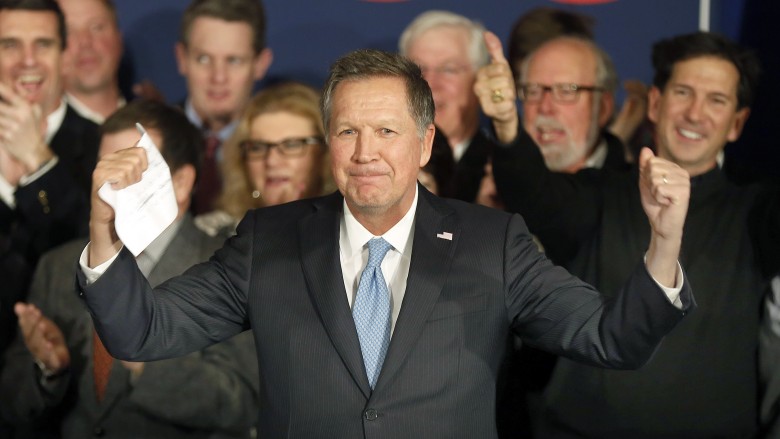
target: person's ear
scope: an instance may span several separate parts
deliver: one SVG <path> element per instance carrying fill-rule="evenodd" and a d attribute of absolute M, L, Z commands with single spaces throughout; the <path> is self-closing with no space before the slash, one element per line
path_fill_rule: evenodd
<path fill-rule="evenodd" d="M 727 138 L 730 142 L 734 142 L 738 139 L 751 112 L 749 107 L 744 107 L 736 112 L 729 131 Z"/>
<path fill-rule="evenodd" d="M 177 203 L 180 206 L 184 205 L 189 206 L 195 183 L 196 175 L 195 167 L 190 164 L 185 164 L 171 174 L 175 196 Z"/>
<path fill-rule="evenodd" d="M 267 71 L 272 63 L 273 59 L 273 51 L 269 48 L 264 48 L 260 53 L 255 56 L 253 69 L 254 73 L 253 75 L 255 80 L 258 81 L 262 79 L 265 75 Z"/>

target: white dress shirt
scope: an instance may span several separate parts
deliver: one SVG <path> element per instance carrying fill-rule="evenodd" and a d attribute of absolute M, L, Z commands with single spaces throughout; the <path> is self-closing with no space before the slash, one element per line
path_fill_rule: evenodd
<path fill-rule="evenodd" d="M 391 303 L 392 319 L 391 334 L 394 329 L 404 296 L 409 270 L 413 244 L 414 221 L 419 192 L 415 186 L 415 195 L 411 207 L 398 223 L 381 236 L 392 246 L 381 263 L 381 270 L 391 296 Z M 344 201 L 339 235 L 340 259 L 345 287 L 350 308 L 352 308 L 357 293 L 360 277 L 368 262 L 368 241 L 376 237 L 357 221 Z"/>

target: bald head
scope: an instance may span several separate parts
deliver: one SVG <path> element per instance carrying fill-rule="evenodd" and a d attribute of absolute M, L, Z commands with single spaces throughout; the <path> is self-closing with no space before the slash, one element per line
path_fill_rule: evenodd
<path fill-rule="evenodd" d="M 561 37 L 548 41 L 540 46 L 525 59 L 521 67 L 521 80 L 520 89 L 531 90 L 534 86 L 541 94 L 525 96 L 521 91 L 520 96 L 524 98 L 523 124 L 543 153 L 548 169 L 561 172 L 575 172 L 582 168 L 599 141 L 601 130 L 611 118 L 614 107 L 612 93 L 617 82 L 613 66 L 608 56 L 591 41 L 574 37 Z"/>

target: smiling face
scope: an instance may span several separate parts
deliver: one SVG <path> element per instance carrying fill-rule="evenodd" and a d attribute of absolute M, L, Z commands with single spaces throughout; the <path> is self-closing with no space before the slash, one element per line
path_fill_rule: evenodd
<path fill-rule="evenodd" d="M 539 102 L 523 102 L 523 122 L 525 130 L 529 133 L 542 153 L 547 167 L 553 171 L 566 172 L 575 172 L 582 168 L 586 160 L 594 148 L 600 133 L 600 128 L 605 125 L 612 113 L 611 95 L 600 92 L 579 91 L 576 102 L 567 103 L 555 102 L 551 92 L 545 92 Z M 532 55 L 523 82 L 551 86 L 557 83 L 574 84 L 588 86 L 598 85 L 596 75 L 596 58 L 591 48 L 582 42 L 570 39 L 553 40 L 542 46 Z"/>
<path fill-rule="evenodd" d="M 271 55 L 267 49 L 256 55 L 253 48 L 253 30 L 247 22 L 232 22 L 204 16 L 194 20 L 190 29 L 188 45 L 177 44 L 176 49 L 177 60 L 180 72 L 187 80 L 189 98 L 196 112 L 212 130 L 218 130 L 237 118 L 250 98 L 254 82 L 262 78 L 271 62 Z"/>
<path fill-rule="evenodd" d="M 44 115 L 48 115 L 59 106 L 62 94 L 61 74 L 62 42 L 59 35 L 59 27 L 56 14 L 48 11 L 2 10 L 0 14 L 0 81 L 10 86 L 30 102 L 40 104 Z"/>
<path fill-rule="evenodd" d="M 111 87 L 115 82 L 123 48 L 121 36 L 114 18 L 103 2 L 99 0 L 58 0 L 66 18 L 68 41 L 63 60 L 63 72 L 66 90 L 78 93 L 89 93 Z"/>
<path fill-rule="evenodd" d="M 315 181 L 321 180 L 323 145 L 307 145 L 302 156 L 284 156 L 277 147 L 271 148 L 265 157 L 245 161 L 253 189 L 259 191 L 266 205 L 275 205 L 315 195 L 316 187 Z M 314 124 L 309 118 L 287 112 L 273 112 L 260 114 L 252 120 L 250 128 L 250 139 L 273 144 L 288 140 L 320 135 Z"/>
<path fill-rule="evenodd" d="M 650 90 L 648 116 L 656 125 L 656 136 L 658 155 L 676 163 L 688 171 L 692 176 L 701 174 L 715 167 L 717 155 L 725 146 L 727 142 L 735 141 L 739 136 L 749 113 L 748 107 L 737 111 L 737 90 L 739 79 L 739 72 L 732 63 L 720 58 L 705 56 L 678 62 L 674 65 L 671 77 L 662 91 L 655 87 Z"/>
<path fill-rule="evenodd" d="M 350 209 L 358 221 L 375 234 L 383 233 L 403 217 L 413 202 L 417 177 L 421 167 L 425 165 L 430 157 L 434 131 L 433 125 L 428 126 L 423 139 L 419 136 L 415 122 L 410 114 L 404 80 L 394 77 L 374 77 L 367 79 L 346 81 L 337 85 L 333 95 L 333 101 L 328 133 L 334 178 Z"/>

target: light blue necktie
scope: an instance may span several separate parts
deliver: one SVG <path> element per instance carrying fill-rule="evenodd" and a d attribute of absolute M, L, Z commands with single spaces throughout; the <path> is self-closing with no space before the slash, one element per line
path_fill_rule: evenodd
<path fill-rule="evenodd" d="M 378 378 L 390 342 L 391 326 L 391 312 L 389 292 L 380 267 L 381 263 L 391 246 L 388 242 L 381 238 L 375 238 L 368 241 L 369 251 L 368 262 L 361 276 L 353 308 L 353 315 L 358 335 L 365 367 L 370 385 L 373 390 Z"/>

